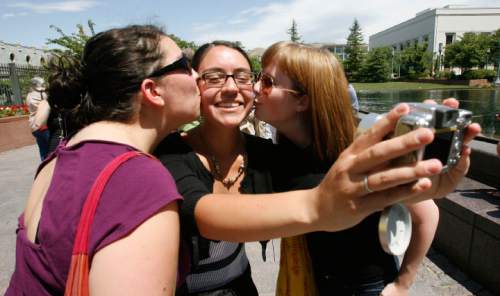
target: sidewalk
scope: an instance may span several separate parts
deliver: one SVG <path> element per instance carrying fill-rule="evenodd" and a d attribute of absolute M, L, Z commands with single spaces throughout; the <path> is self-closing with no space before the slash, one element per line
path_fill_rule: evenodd
<path fill-rule="evenodd" d="M 14 266 L 15 258 L 15 231 L 17 223 L 17 218 L 25 204 L 37 165 L 39 161 L 36 146 L 29 146 L 1 153 L 0 154 L 0 204 L 0 295 L 4 294 Z M 456 268 L 442 255 L 435 251 L 431 250 L 420 268 L 415 282 L 410 291 L 410 296 L 424 295 L 428 296 L 441 295 L 471 295 L 490 296 L 491 294 Z M 247 254 L 251 262 L 253 277 L 262 296 L 269 296 L 274 295 L 275 283 L 279 265 L 279 240 L 274 240 L 267 246 L 267 262 L 262 262 L 260 243 L 246 243 Z"/>

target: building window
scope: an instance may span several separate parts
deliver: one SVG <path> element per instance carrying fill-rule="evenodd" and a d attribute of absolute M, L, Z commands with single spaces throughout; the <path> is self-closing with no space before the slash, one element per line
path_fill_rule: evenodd
<path fill-rule="evenodd" d="M 31 58 L 28 54 L 26 57 L 26 61 L 29 65 Z"/>
<path fill-rule="evenodd" d="M 446 45 L 452 44 L 455 41 L 456 33 L 446 33 Z"/>
<path fill-rule="evenodd" d="M 45 60 L 44 57 L 41 57 L 40 62 L 43 66 L 45 64 Z"/>
<path fill-rule="evenodd" d="M 13 53 L 11 53 L 10 56 L 10 61 L 13 62 L 15 58 L 15 54 Z"/>

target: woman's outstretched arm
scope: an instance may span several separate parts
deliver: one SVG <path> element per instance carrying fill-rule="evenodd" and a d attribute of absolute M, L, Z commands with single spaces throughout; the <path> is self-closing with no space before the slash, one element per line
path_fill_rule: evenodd
<path fill-rule="evenodd" d="M 409 111 L 407 104 L 401 104 L 376 123 L 370 130 L 356 139 L 341 155 L 326 175 L 320 185 L 312 189 L 273 194 L 251 195 L 209 194 L 202 196 L 194 208 L 195 221 L 200 233 L 205 237 L 211 239 L 231 241 L 252 241 L 283 237 L 314 231 L 335 231 L 352 227 L 370 214 L 387 206 L 398 202 L 411 201 L 416 198 L 425 199 L 425 193 L 432 185 L 430 177 L 440 173 L 443 165 L 437 160 L 419 161 L 417 164 L 395 168 L 387 166 L 390 160 L 414 150 L 421 148 L 433 140 L 433 134 L 430 130 L 422 128 L 389 140 L 383 140 L 394 128 L 398 119 Z M 364 182 L 365 175 L 368 177 L 368 186 L 374 192 L 367 192 Z"/>

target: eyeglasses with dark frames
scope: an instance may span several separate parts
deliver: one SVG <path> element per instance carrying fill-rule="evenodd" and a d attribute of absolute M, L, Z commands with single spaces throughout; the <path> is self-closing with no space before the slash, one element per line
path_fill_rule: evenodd
<path fill-rule="evenodd" d="M 184 70 L 190 73 L 191 73 L 192 69 L 189 61 L 185 55 L 182 55 L 182 57 L 172 63 L 165 66 L 155 71 L 147 77 L 149 78 L 158 77 L 177 70 Z"/>
<path fill-rule="evenodd" d="M 274 79 L 273 77 L 269 75 L 262 72 L 260 72 L 257 77 L 256 82 L 260 82 L 260 92 L 262 92 L 266 94 L 269 94 L 272 90 L 273 87 L 277 89 L 278 89 L 298 95 L 302 94 L 304 92 L 298 90 L 280 87 L 275 84 Z"/>
<path fill-rule="evenodd" d="M 232 74 L 228 74 L 222 71 L 218 70 L 209 70 L 201 74 L 201 78 L 209 88 L 221 88 L 227 81 L 229 77 L 233 78 L 238 88 L 242 89 L 251 88 L 253 84 L 255 79 L 255 75 L 253 72 L 249 71 L 242 70 L 236 71 Z"/>

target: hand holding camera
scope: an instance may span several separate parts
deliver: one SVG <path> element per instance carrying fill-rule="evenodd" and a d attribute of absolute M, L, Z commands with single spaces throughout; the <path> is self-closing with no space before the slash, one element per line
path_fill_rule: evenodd
<path fill-rule="evenodd" d="M 388 206 L 399 202 L 410 203 L 432 198 L 440 198 L 452 191 L 467 172 L 469 165 L 470 149 L 466 146 L 480 131 L 479 125 L 474 123 L 463 129 L 463 134 L 461 155 L 455 165 L 449 167 L 445 173 L 441 174 L 444 165 L 437 159 L 420 159 L 414 163 L 395 166 L 392 160 L 422 150 L 435 139 L 435 133 L 428 127 L 417 127 L 397 136 L 390 137 L 401 118 L 411 113 L 410 105 L 404 103 L 397 106 L 384 116 L 380 117 L 370 128 L 356 138 L 350 146 L 343 151 L 320 185 L 317 204 L 317 212 L 326 212 L 330 215 L 318 215 L 318 217 L 330 217 L 319 222 L 323 230 L 330 231 L 341 230 L 352 226 L 360 222 L 366 215 L 383 209 Z M 459 103 L 453 99 L 443 101 L 447 107 L 456 107 Z"/>
<path fill-rule="evenodd" d="M 421 128 L 428 128 L 433 132 L 434 138 L 432 142 L 421 148 L 391 160 L 391 165 L 398 167 L 415 164 L 420 160 L 438 159 L 443 166 L 442 173 L 432 178 L 432 185 L 435 197 L 441 197 L 436 193 L 441 191 L 445 195 L 457 185 L 459 180 L 465 175 L 466 169 L 460 168 L 454 171 L 454 167 L 460 162 L 465 138 L 468 128 L 471 123 L 472 113 L 466 110 L 456 109 L 458 103 L 455 99 L 446 101 L 452 106 L 438 105 L 430 101 L 426 104 L 418 103 L 409 103 L 410 112 L 399 119 L 393 132 L 389 137 L 394 138 Z M 399 255 L 404 253 L 409 244 L 411 236 L 411 216 L 403 205 L 387 207 L 382 213 L 379 225 L 379 236 L 383 249 L 390 254 Z M 378 114 L 359 112 L 358 117 L 359 121 L 358 133 L 364 132 L 383 116 Z M 470 141 L 470 133 L 466 140 Z M 425 199 L 427 195 L 420 197 Z"/>

